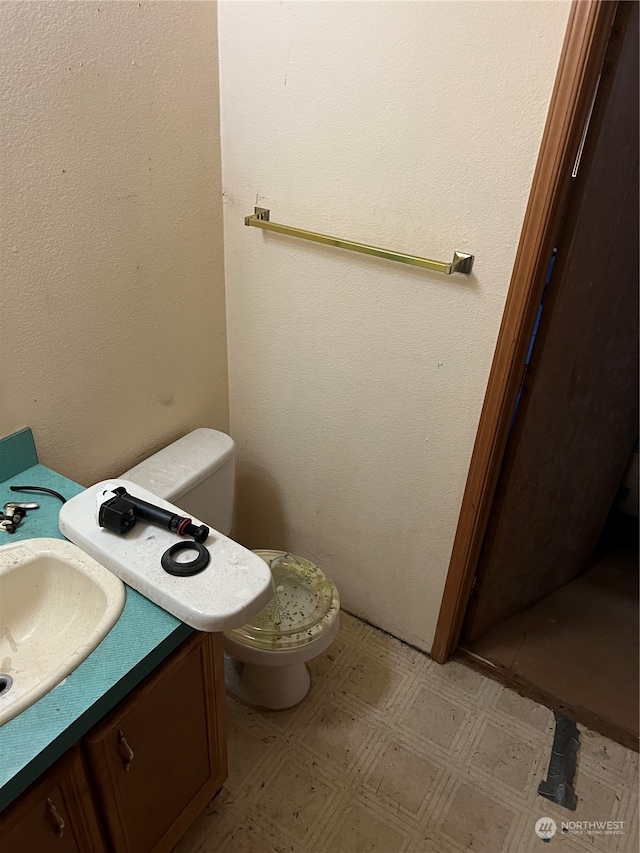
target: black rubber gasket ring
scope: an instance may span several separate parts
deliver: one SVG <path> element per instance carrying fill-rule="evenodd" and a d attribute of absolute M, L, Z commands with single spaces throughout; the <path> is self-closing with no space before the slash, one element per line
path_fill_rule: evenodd
<path fill-rule="evenodd" d="M 207 548 L 203 544 L 190 540 L 176 543 L 164 552 L 161 559 L 162 568 L 168 573 L 174 576 L 192 576 L 204 570 L 210 561 L 210 554 Z M 174 555 L 185 550 L 194 550 L 198 552 L 198 556 L 194 560 L 187 562 L 178 562 L 174 559 Z"/>

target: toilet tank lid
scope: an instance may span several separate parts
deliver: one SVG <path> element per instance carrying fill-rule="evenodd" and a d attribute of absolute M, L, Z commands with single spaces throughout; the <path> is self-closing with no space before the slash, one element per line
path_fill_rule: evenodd
<path fill-rule="evenodd" d="M 162 449 L 121 475 L 121 479 L 126 479 L 145 488 L 154 494 L 166 500 L 171 500 L 186 493 L 212 474 L 233 457 L 235 445 L 232 438 L 226 434 L 216 430 L 205 428 L 198 428 Z"/>

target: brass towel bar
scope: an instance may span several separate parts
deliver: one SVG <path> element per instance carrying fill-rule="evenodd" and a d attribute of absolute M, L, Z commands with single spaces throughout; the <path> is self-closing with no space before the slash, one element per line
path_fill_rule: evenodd
<path fill-rule="evenodd" d="M 270 221 L 270 210 L 256 206 L 253 215 L 245 217 L 245 225 L 255 227 L 324 244 L 400 262 L 446 274 L 459 273 L 467 274 L 471 273 L 475 256 L 455 251 L 452 263 L 441 262 L 339 238 L 276 223 Z"/>

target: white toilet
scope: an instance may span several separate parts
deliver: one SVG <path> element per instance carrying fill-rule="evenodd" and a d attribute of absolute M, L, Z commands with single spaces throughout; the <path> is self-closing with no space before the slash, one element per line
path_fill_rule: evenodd
<path fill-rule="evenodd" d="M 267 709 L 283 709 L 293 707 L 306 696 L 310 686 L 310 676 L 305 663 L 326 650 L 337 635 L 339 624 L 339 594 L 327 576 L 314 564 L 286 552 L 257 550 L 257 554 L 271 566 L 276 591 L 270 603 L 247 624 L 224 634 L 226 689 L 248 704 Z M 234 441 L 227 435 L 216 430 L 200 428 L 190 433 L 151 456 L 121 476 L 177 506 L 189 515 L 228 536 L 232 525 L 234 489 Z"/>

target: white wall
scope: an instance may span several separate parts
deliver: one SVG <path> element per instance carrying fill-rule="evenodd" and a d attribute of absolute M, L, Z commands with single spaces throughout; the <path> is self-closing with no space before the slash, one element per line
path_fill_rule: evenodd
<path fill-rule="evenodd" d="M 250 547 L 284 547 L 317 561 L 339 585 L 345 607 L 426 650 L 432 642 L 474 438 L 569 11 L 569 3 L 487 2 L 220 2 L 219 7 L 222 147 L 231 422 L 239 453 L 238 535 Z M 275 221 L 449 261 L 455 249 L 477 255 L 473 275 L 447 277 L 243 227 L 255 204 L 270 208 Z"/>
<path fill-rule="evenodd" d="M 0 373 L 0 436 L 28 424 L 32 426 L 43 463 L 85 484 L 119 473 L 149 451 L 200 425 L 228 429 L 228 412 L 218 97 L 217 20 L 215 3 L 0 2 L 0 40 L 2 87 L 0 211 L 2 282 Z"/>

